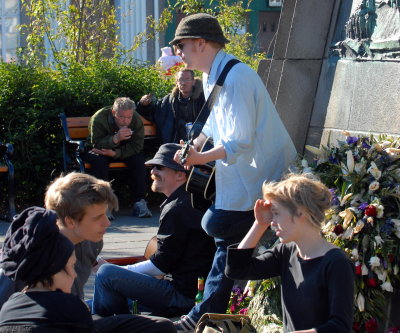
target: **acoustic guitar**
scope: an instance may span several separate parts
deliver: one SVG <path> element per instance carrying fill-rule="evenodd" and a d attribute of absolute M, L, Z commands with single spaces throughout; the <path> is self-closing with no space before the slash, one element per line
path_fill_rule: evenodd
<path fill-rule="evenodd" d="M 215 197 L 215 161 L 211 161 L 203 165 L 194 165 L 191 170 L 186 186 L 186 191 L 191 193 L 191 198 L 192 206 L 197 209 L 204 211 L 208 209 L 212 204 Z M 213 148 L 213 141 L 211 137 L 208 137 L 205 141 L 200 151 L 201 152 L 207 151 Z M 182 155 L 185 153 L 185 146 L 183 149 Z M 186 155 L 187 155 L 188 150 L 187 148 Z M 185 158 L 187 156 L 183 156 Z"/>

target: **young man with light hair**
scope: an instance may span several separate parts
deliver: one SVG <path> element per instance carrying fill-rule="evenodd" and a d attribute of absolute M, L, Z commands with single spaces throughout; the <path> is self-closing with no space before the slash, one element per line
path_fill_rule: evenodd
<path fill-rule="evenodd" d="M 184 165 L 188 169 L 193 165 L 201 165 L 211 161 L 216 161 L 216 197 L 213 205 L 208 209 L 203 218 L 202 225 L 208 234 L 214 237 L 217 247 L 212 269 L 206 280 L 203 302 L 196 305 L 188 314 L 175 323 L 178 332 L 191 332 L 203 313 L 225 313 L 233 284 L 224 274 L 228 246 L 242 240 L 254 221 L 253 204 L 261 195 L 261 186 L 264 180 L 278 180 L 287 169 L 290 163 L 296 156 L 295 148 L 262 81 L 255 71 L 243 63 L 234 64 L 228 74 L 201 133 L 194 141 L 194 145 L 190 150 Z M 224 35 L 218 20 L 209 14 L 199 13 L 183 18 L 177 28 L 174 39 L 170 42 L 175 48 L 175 53 L 181 57 L 187 68 L 203 71 L 203 88 L 206 99 L 210 96 L 218 78 L 227 63 L 235 57 L 224 52 L 224 47 L 229 41 Z M 203 152 L 198 151 L 207 137 L 213 137 L 214 148 Z M 179 150 L 175 156 L 177 162 L 183 160 Z"/>

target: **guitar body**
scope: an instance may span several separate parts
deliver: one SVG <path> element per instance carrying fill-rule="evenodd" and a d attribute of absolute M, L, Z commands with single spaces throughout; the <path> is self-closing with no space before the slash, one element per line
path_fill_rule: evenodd
<path fill-rule="evenodd" d="M 192 206 L 197 209 L 204 211 L 208 209 L 211 205 L 215 197 L 215 160 L 210 162 L 203 165 L 197 165 L 193 166 L 188 179 L 186 186 L 186 191 L 191 192 L 192 202 Z M 213 141 L 211 137 L 207 138 L 200 151 L 202 152 L 210 150 L 213 146 Z"/>

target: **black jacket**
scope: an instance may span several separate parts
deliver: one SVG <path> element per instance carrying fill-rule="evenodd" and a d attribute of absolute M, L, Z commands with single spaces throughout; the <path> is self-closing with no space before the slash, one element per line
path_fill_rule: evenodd
<path fill-rule="evenodd" d="M 137 106 L 137 112 L 145 118 L 156 124 L 158 136 L 161 144 L 174 142 L 178 144 L 180 139 L 186 140 L 186 134 L 185 124 L 189 122 L 193 123 L 195 120 L 205 102 L 201 80 L 197 79 L 196 78 L 192 96 L 187 99 L 179 99 L 179 91 L 177 87 L 174 88 L 172 92 L 156 102 L 157 103 L 144 106 L 139 103 Z M 180 112 L 180 104 L 188 104 L 189 111 L 188 114 L 182 116 L 182 112 Z"/>
<path fill-rule="evenodd" d="M 215 246 L 214 239 L 206 234 L 201 226 L 202 212 L 195 209 L 191 206 L 190 197 L 182 185 L 161 205 L 160 226 L 157 235 L 157 252 L 150 257 L 151 262 L 158 268 L 166 274 L 165 279 L 169 279 L 176 289 L 187 297 L 194 298 L 197 292 L 197 281 L 198 277 L 206 277 L 211 267 L 215 251 Z"/>

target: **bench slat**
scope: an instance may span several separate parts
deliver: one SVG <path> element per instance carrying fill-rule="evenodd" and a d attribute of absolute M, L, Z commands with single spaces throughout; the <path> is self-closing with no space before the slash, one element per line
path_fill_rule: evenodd
<path fill-rule="evenodd" d="M 126 163 L 122 162 L 112 162 L 110 163 L 109 164 L 109 168 L 126 168 L 128 167 Z M 85 169 L 88 169 L 92 167 L 90 163 L 85 162 Z"/>
<path fill-rule="evenodd" d="M 0 166 L 0 173 L 7 173 L 8 171 L 8 167 L 6 166 Z"/>

